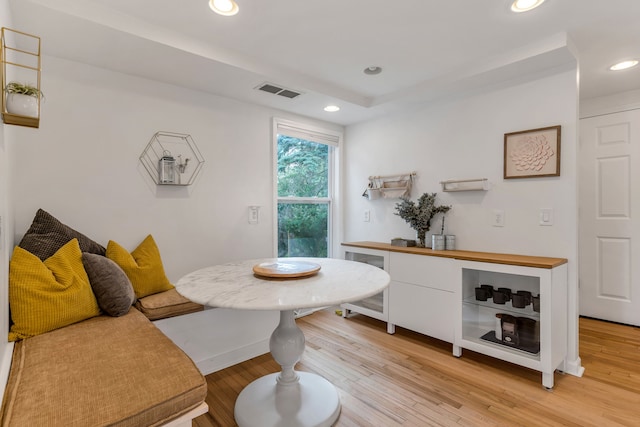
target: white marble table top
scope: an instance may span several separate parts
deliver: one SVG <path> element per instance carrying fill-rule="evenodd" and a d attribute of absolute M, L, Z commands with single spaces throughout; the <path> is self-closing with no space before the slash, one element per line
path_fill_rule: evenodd
<path fill-rule="evenodd" d="M 321 258 L 269 258 L 242 261 L 207 267 L 188 274 L 180 279 L 176 284 L 177 291 L 194 302 L 209 306 L 239 309 L 266 310 L 289 310 L 336 305 L 347 302 L 356 301 L 376 294 L 384 290 L 389 284 L 390 276 L 382 269 L 363 263 L 339 259 Z M 313 262 L 321 265 L 320 271 L 314 276 L 297 279 L 264 279 L 253 274 L 253 266 L 265 262 L 275 262 L 279 260 L 284 262 L 294 260 Z"/>

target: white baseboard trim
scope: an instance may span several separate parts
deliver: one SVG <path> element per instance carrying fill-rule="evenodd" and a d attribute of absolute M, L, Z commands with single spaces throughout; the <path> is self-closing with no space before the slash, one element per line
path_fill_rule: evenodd
<path fill-rule="evenodd" d="M 198 361 L 194 361 L 199 370 L 203 375 L 207 375 L 229 367 L 269 352 L 269 338 L 258 342 L 234 349 L 225 353 L 220 354 Z"/>
<path fill-rule="evenodd" d="M 581 364 L 581 360 L 582 359 L 578 358 L 576 360 L 572 361 L 566 361 L 565 364 L 565 368 L 564 373 L 576 376 L 578 377 L 582 377 L 585 371 L 585 369 Z"/>

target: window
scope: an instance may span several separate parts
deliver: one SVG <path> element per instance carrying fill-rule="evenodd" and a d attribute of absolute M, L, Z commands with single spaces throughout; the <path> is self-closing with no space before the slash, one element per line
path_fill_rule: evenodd
<path fill-rule="evenodd" d="M 334 189 L 336 174 L 336 151 L 341 135 L 324 130 L 316 129 L 292 122 L 276 119 L 274 144 L 275 150 L 277 201 L 277 257 L 326 257 L 331 256 L 331 249 L 335 206 Z"/>

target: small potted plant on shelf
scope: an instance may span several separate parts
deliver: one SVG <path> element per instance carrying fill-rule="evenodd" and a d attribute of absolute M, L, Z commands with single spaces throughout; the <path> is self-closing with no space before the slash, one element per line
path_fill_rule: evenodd
<path fill-rule="evenodd" d="M 5 89 L 6 95 L 6 109 L 8 113 L 28 117 L 38 117 L 38 106 L 39 98 L 44 98 L 44 94 L 36 87 L 32 85 L 12 81 L 6 85 Z"/>
<path fill-rule="evenodd" d="M 431 225 L 431 221 L 437 213 L 445 213 L 451 209 L 451 206 L 435 206 L 436 193 L 424 193 L 418 200 L 417 204 L 413 201 L 407 198 L 402 198 L 402 201 L 396 204 L 395 208 L 396 210 L 395 214 L 399 216 L 407 222 L 417 232 L 418 246 L 425 247 L 426 234 L 429 230 Z"/>

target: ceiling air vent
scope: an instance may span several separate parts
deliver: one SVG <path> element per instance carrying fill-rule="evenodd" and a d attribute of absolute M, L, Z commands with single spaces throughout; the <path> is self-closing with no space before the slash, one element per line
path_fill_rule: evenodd
<path fill-rule="evenodd" d="M 287 98 L 292 99 L 302 94 L 299 92 L 277 86 L 273 84 L 268 83 L 264 83 L 256 88 L 258 90 L 281 96 Z"/>

